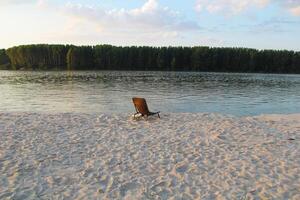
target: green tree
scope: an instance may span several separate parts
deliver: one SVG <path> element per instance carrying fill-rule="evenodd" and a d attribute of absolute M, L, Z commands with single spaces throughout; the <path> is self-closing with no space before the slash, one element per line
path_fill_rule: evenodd
<path fill-rule="evenodd" d="M 40 44 L 38 45 L 23 45 L 10 48 L 6 50 L 0 50 L 0 66 L 6 66 L 1 68 L 18 70 L 19 69 L 31 69 L 36 70 L 52 69 L 89 70 L 148 70 L 199 71 L 214 71 L 237 72 L 252 72 L 275 73 L 300 73 L 300 52 L 281 50 L 261 50 L 242 48 L 190 47 L 149 47 L 141 46 L 121 47 L 109 45 L 84 46 L 64 45 L 54 45 Z"/>
<path fill-rule="evenodd" d="M 10 61 L 8 56 L 7 55 L 5 50 L 4 49 L 0 49 L 0 69 L 10 69 L 11 65 L 10 67 Z"/>

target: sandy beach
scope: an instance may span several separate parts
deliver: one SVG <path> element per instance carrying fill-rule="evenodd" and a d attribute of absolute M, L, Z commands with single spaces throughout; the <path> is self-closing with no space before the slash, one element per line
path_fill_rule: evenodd
<path fill-rule="evenodd" d="M 264 115 L 252 117 L 236 117 L 227 115 L 202 113 L 196 114 L 185 113 L 177 114 L 162 114 L 161 120 L 154 117 L 147 120 L 134 120 L 128 115 L 117 114 L 113 115 L 76 114 L 0 113 L 0 199 L 295 199 L 300 199 L 300 114 L 286 115 Z"/>

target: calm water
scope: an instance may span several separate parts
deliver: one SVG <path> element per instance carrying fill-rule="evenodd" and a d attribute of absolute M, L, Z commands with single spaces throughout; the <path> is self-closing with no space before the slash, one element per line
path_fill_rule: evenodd
<path fill-rule="evenodd" d="M 13 112 L 17 111 L 42 112 L 52 113 L 61 112 L 106 113 L 117 113 L 122 112 L 133 113 L 134 109 L 131 100 L 132 96 L 141 96 L 147 99 L 150 109 L 154 111 L 159 110 L 163 112 L 214 112 L 230 114 L 239 116 L 264 114 L 271 113 L 279 113 L 283 114 L 292 113 L 300 113 L 300 75 L 280 75 L 246 74 L 208 73 L 184 72 L 130 72 L 108 71 L 62 72 L 44 72 L 0 71 L 0 112 Z"/>

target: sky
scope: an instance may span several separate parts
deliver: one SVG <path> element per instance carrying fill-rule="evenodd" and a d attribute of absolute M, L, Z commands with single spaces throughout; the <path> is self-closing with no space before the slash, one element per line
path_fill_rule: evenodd
<path fill-rule="evenodd" d="M 108 44 L 120 46 L 205 46 L 228 47 L 242 47 L 262 49 L 283 49 L 300 51 L 300 0 L 71 0 L 0 0 L 0 48 L 8 48 L 14 46 L 26 44 L 66 44 L 85 45 Z"/>

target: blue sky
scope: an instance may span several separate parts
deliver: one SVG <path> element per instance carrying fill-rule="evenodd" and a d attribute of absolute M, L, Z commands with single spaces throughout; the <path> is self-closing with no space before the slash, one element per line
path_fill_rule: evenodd
<path fill-rule="evenodd" d="M 263 49 L 277 49 L 300 50 L 300 0 L 71 0 L 0 0 L 0 21 L 1 25 L 0 38 L 0 48 L 6 48 L 22 44 L 34 44 L 39 43 L 89 45 L 101 44 L 128 45 L 173 46 L 211 46 L 244 47 Z"/>

